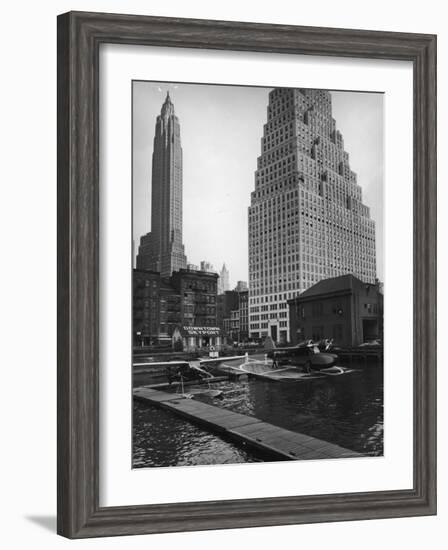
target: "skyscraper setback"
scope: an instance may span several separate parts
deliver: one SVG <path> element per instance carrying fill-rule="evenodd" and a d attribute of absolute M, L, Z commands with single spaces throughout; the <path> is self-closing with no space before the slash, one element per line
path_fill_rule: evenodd
<path fill-rule="evenodd" d="M 182 152 L 180 136 L 180 127 L 178 118 L 175 114 L 174 107 L 168 92 L 166 98 L 156 122 L 152 163 L 151 223 L 151 232 L 141 237 L 137 261 L 137 268 L 152 270 L 161 273 L 161 277 L 169 277 L 173 272 L 186 267 L 187 263 L 182 238 Z"/>
<path fill-rule="evenodd" d="M 249 302 L 250 312 L 249 329 L 251 337 L 271 336 L 275 340 L 288 341 L 289 327 L 287 301 L 322 279 L 351 273 L 366 283 L 374 283 L 376 274 L 375 226 L 367 206 L 363 204 L 361 187 L 357 183 L 357 175 L 350 169 L 349 156 L 344 147 L 343 136 L 336 128 L 336 122 L 332 116 L 331 94 L 327 91 L 295 89 L 273 89 L 269 95 L 268 115 L 262 139 L 262 151 L 255 176 L 255 189 L 251 194 L 251 204 L 249 208 Z"/>

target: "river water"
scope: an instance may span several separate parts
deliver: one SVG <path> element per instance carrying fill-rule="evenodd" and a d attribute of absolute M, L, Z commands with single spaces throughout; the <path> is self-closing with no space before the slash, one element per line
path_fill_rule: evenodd
<path fill-rule="evenodd" d="M 369 456 L 381 456 L 383 452 L 383 376 L 381 367 L 374 365 L 360 368 L 350 375 L 327 378 L 305 383 L 270 382 L 251 378 L 244 380 L 219 382 L 209 386 L 223 391 L 222 399 L 209 399 L 199 396 L 195 398 L 214 405 L 255 417 L 283 428 L 313 436 Z M 133 423 L 133 468 L 236 463 L 262 461 L 269 458 L 216 436 L 169 412 L 135 401 Z"/>

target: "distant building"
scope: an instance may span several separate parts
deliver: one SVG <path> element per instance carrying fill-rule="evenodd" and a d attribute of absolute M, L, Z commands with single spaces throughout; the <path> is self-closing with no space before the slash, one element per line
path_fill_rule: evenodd
<path fill-rule="evenodd" d="M 175 271 L 186 268 L 187 263 L 182 238 L 182 153 L 179 121 L 174 111 L 174 106 L 168 93 L 161 110 L 161 114 L 157 116 L 152 161 L 151 218 L 151 232 L 141 237 L 137 260 L 137 268 L 150 270 L 161 273 L 161 277 L 168 277 Z"/>
<path fill-rule="evenodd" d="M 187 268 L 188 270 L 199 271 L 200 269 L 200 267 L 198 265 L 190 263 L 187 264 Z"/>
<path fill-rule="evenodd" d="M 165 345 L 170 346 L 176 338 L 176 334 L 181 333 L 181 338 L 186 338 L 185 345 L 190 349 L 195 349 L 212 345 L 217 346 L 221 345 L 220 333 L 217 323 L 217 274 L 183 269 L 175 272 L 168 278 L 162 278 L 159 273 L 147 270 L 135 269 L 133 273 L 133 331 L 134 345 L 138 346 Z"/>
<path fill-rule="evenodd" d="M 248 285 L 246 281 L 238 281 L 236 286 L 235 289 L 237 292 L 241 292 L 249 290 L 248 289 Z"/>
<path fill-rule="evenodd" d="M 222 329 L 223 335 L 227 343 L 239 342 L 238 343 L 247 341 L 248 337 L 248 290 L 239 292 L 234 290 L 232 291 L 227 291 L 217 297 L 218 303 L 217 313 L 218 319 L 218 326 Z"/>
<path fill-rule="evenodd" d="M 286 341 L 290 331 L 286 310 L 288 301 L 323 279 L 353 273 L 364 282 L 373 284 L 376 276 L 375 223 L 371 218 L 369 208 L 363 203 L 362 190 L 350 166 L 349 155 L 345 148 L 342 134 L 337 129 L 332 113 L 331 93 L 323 90 L 276 88 L 269 93 L 269 101 L 255 178 L 255 187 L 252 193 L 248 219 L 249 237 L 250 335 L 255 338 L 271 336 L 274 341 Z"/>
<path fill-rule="evenodd" d="M 248 340 L 249 336 L 249 306 L 248 308 L 249 300 L 249 294 L 248 289 L 238 292 L 239 296 L 239 339 L 238 337 L 239 342 L 244 342 Z"/>
<path fill-rule="evenodd" d="M 225 292 L 230 290 L 230 282 L 229 271 L 224 263 L 222 268 L 220 272 L 219 271 L 218 290 L 218 295 L 225 293 Z"/>
<path fill-rule="evenodd" d="M 200 269 L 201 271 L 210 272 L 215 272 L 215 270 L 213 266 L 210 262 L 206 261 L 201 261 L 200 264 Z"/>
<path fill-rule="evenodd" d="M 223 336 L 229 344 L 232 339 L 231 331 L 230 329 L 231 325 L 230 320 L 232 311 L 237 311 L 239 307 L 239 297 L 236 291 L 228 290 L 217 296 L 217 321 L 218 325 L 222 330 Z"/>
<path fill-rule="evenodd" d="M 351 274 L 333 278 L 325 279 L 315 284 L 295 298 L 288 301 L 291 343 L 296 344 L 301 341 L 310 339 L 317 340 L 324 338 L 333 338 L 335 345 L 344 346 L 355 346 L 383 337 L 383 295 L 378 284 L 365 283 Z"/>
<path fill-rule="evenodd" d="M 232 342 L 239 342 L 240 328 L 239 309 L 231 310 L 230 314 L 230 318 L 228 321 L 228 329 Z"/>

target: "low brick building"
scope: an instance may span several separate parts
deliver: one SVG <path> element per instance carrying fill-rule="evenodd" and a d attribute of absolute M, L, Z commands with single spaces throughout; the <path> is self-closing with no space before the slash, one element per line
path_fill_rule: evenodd
<path fill-rule="evenodd" d="M 217 296 L 217 325 L 221 328 L 224 340 L 224 343 L 230 343 L 233 339 L 231 332 L 231 311 L 238 311 L 238 305 L 239 301 L 238 296 L 238 292 L 234 290 L 228 290 Z"/>
<path fill-rule="evenodd" d="M 160 274 L 149 270 L 133 269 L 133 335 L 134 345 L 147 346 L 159 341 L 160 333 L 160 289 L 161 281 Z"/>
<path fill-rule="evenodd" d="M 248 337 L 248 290 L 236 290 L 227 291 L 217 297 L 218 303 L 217 311 L 218 325 L 222 330 L 223 335 L 227 344 L 231 344 L 235 342 L 241 343 L 247 341 Z"/>
<path fill-rule="evenodd" d="M 207 344 L 207 337 L 204 333 L 204 327 L 217 327 L 217 274 L 201 271 L 182 269 L 173 273 L 170 278 L 162 278 L 158 272 L 142 269 L 133 269 L 133 335 L 134 345 L 139 346 L 166 345 L 171 347 L 174 330 L 179 327 L 201 327 L 203 339 L 197 341 L 203 345 Z"/>
<path fill-rule="evenodd" d="M 217 323 L 217 286 L 218 274 L 210 272 L 182 269 L 173 273 L 170 279 L 171 285 L 180 295 L 180 304 L 181 310 L 182 326 L 211 326 L 216 327 Z"/>
<path fill-rule="evenodd" d="M 290 326 L 290 340 L 293 345 L 307 339 L 318 340 L 325 338 L 333 338 L 335 345 L 344 346 L 356 346 L 375 339 L 382 338 L 383 326 L 383 296 L 379 284 L 364 283 L 356 277 L 350 274 L 320 281 L 302 293 L 297 297 L 288 301 Z"/>

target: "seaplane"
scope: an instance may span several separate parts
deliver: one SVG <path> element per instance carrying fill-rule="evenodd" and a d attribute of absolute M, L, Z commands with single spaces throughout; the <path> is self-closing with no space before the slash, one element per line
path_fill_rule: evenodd
<path fill-rule="evenodd" d="M 337 365 L 338 356 L 330 351 L 333 344 L 331 340 L 322 340 L 318 342 L 307 340 L 293 347 L 278 348 L 271 342 L 271 348 L 267 353 L 264 361 L 247 359 L 238 369 L 255 377 L 275 381 L 303 381 L 321 379 L 348 374 L 355 370 Z"/>
<path fill-rule="evenodd" d="M 218 366 L 224 361 L 240 360 L 245 359 L 244 355 L 240 356 L 228 357 L 207 358 L 196 360 L 185 360 L 138 362 L 133 363 L 133 371 L 137 374 L 151 372 L 154 368 L 161 367 L 165 369 L 168 385 L 177 384 L 176 390 L 182 397 L 190 399 L 200 395 L 212 398 L 218 398 L 222 396 L 223 391 L 211 388 L 210 383 L 214 381 L 215 377 L 208 369 Z M 186 392 L 184 386 L 188 384 L 193 384 L 197 382 L 206 383 L 208 387 L 200 388 L 190 388 Z"/>
<path fill-rule="evenodd" d="M 338 359 L 337 355 L 330 352 L 332 345 L 332 340 L 322 340 L 315 343 L 311 340 L 307 340 L 293 347 L 278 348 L 274 347 L 267 355 L 273 362 L 273 367 L 277 368 L 285 364 L 303 368 L 306 372 L 326 370 L 335 367 Z"/>
<path fill-rule="evenodd" d="M 276 348 L 275 344 L 271 341 L 263 358 L 250 356 L 248 354 L 229 357 L 206 358 L 198 360 L 185 360 L 161 362 L 139 363 L 134 363 L 134 372 L 144 372 L 144 368 L 165 367 L 166 373 L 169 385 L 177 383 L 178 391 L 183 397 L 192 398 L 196 395 L 204 395 L 214 398 L 222 396 L 222 391 L 210 388 L 210 384 L 215 376 L 208 370 L 217 367 L 218 372 L 232 374 L 239 377 L 243 375 L 272 381 L 297 382 L 321 379 L 353 373 L 355 369 L 350 369 L 337 365 L 338 356 L 330 351 L 332 347 L 332 340 L 322 340 L 318 342 L 308 340 L 293 347 Z M 184 384 L 199 381 L 207 382 L 208 388 L 191 388 L 187 393 L 184 389 Z"/>

